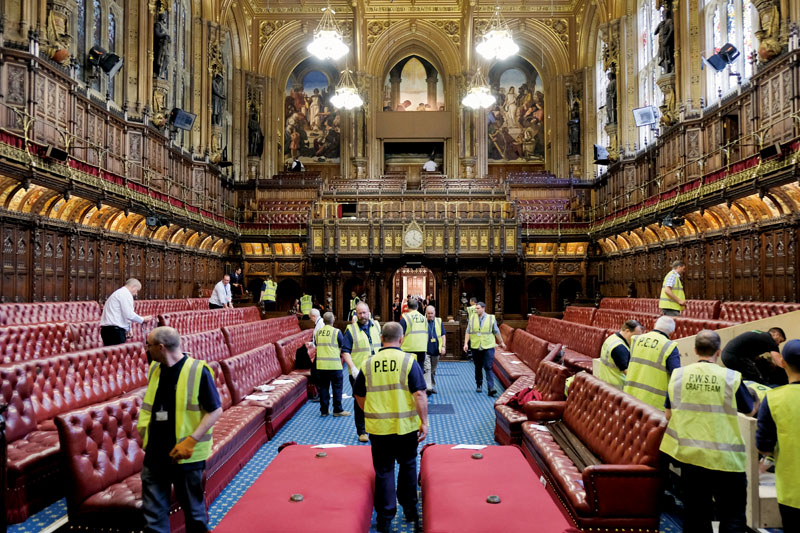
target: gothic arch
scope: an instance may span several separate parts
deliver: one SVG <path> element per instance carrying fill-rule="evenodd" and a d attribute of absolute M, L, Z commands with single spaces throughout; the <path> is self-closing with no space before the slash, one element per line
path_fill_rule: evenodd
<path fill-rule="evenodd" d="M 438 70 L 444 82 L 449 76 L 461 73 L 460 62 L 460 56 L 458 48 L 444 32 L 430 21 L 418 19 L 395 22 L 376 38 L 374 42 L 367 52 L 363 70 L 378 79 L 381 84 L 392 67 L 406 56 L 418 55 L 426 59 Z"/>

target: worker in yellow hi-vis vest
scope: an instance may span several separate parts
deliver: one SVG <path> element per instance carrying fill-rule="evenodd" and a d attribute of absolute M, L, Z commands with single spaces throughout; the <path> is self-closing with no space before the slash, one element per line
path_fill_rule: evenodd
<path fill-rule="evenodd" d="M 365 302 L 361 302 L 356 305 L 356 321 L 349 324 L 344 332 L 341 348 L 342 356 L 347 363 L 350 374 L 350 383 L 353 387 L 363 363 L 377 352 L 381 346 L 381 336 L 380 324 L 376 321 L 371 319 L 369 306 Z M 359 442 L 369 442 L 365 427 L 364 411 L 355 403 L 354 410 L 355 414 L 354 419 Z"/>
<path fill-rule="evenodd" d="M 322 318 L 324 325 L 314 333 L 314 339 L 316 350 L 315 366 L 316 372 L 316 384 L 319 390 L 320 400 L 320 413 L 322 417 L 328 416 L 330 399 L 330 388 L 333 388 L 333 416 L 338 417 L 350 416 L 350 412 L 343 410 L 342 403 L 343 378 L 342 371 L 343 370 L 341 348 L 343 340 L 343 335 L 341 331 L 334 327 L 335 318 L 332 313 L 326 312 Z M 348 357 L 348 365 L 353 363 Z"/>
<path fill-rule="evenodd" d="M 488 392 L 488 396 L 495 396 L 493 367 L 495 347 L 499 344 L 504 351 L 506 346 L 503 340 L 494 315 L 485 313 L 485 303 L 477 302 L 475 311 L 467 327 L 464 345 L 465 352 L 471 347 L 475 369 L 476 392 L 480 393 L 482 389 L 483 375 L 485 370 Z"/>
<path fill-rule="evenodd" d="M 408 311 L 401 318 L 400 323 L 404 333 L 403 342 L 401 347 L 405 353 L 412 353 L 417 357 L 417 361 L 420 366 L 424 367 L 425 356 L 427 348 L 428 337 L 427 336 L 428 331 L 427 322 L 425 316 L 419 312 L 419 301 L 413 297 L 408 300 Z"/>
<path fill-rule="evenodd" d="M 676 343 L 670 340 L 670 336 L 675 332 L 675 320 L 668 316 L 660 316 L 656 322 L 654 330 L 642 335 L 632 336 L 631 341 L 631 354 L 624 388 L 625 392 L 658 409 L 663 410 L 666 397 L 667 386 L 671 375 L 674 370 L 680 367 L 680 355 Z"/>
<path fill-rule="evenodd" d="M 265 281 L 262 285 L 261 295 L 260 300 L 264 308 L 264 311 L 274 311 L 276 304 L 277 283 L 272 280 L 272 276 L 268 274 Z"/>
<path fill-rule="evenodd" d="M 797 437 L 800 424 L 800 340 L 794 339 L 787 342 L 783 349 L 780 364 L 788 376 L 788 384 L 768 391 L 759 409 L 756 436 L 756 445 L 760 453 L 774 456 L 777 497 L 784 532 L 800 531 L 800 454 Z"/>
<path fill-rule="evenodd" d="M 685 294 L 683 284 L 681 277 L 684 273 L 686 269 L 685 263 L 681 260 L 677 260 L 672 263 L 672 270 L 666 275 L 662 284 L 662 289 L 660 294 L 659 305 L 663 315 L 672 316 L 679 316 L 686 305 Z"/>
<path fill-rule="evenodd" d="M 313 306 L 313 300 L 311 295 L 304 293 L 300 299 L 300 307 L 301 313 L 303 317 L 308 318 L 311 310 Z"/>
<path fill-rule="evenodd" d="M 364 411 L 366 419 L 366 428 L 370 435 L 372 458 L 375 471 L 374 505 L 377 515 L 377 531 L 388 532 L 399 502 L 403 508 L 406 521 L 418 522 L 417 501 L 417 476 L 416 467 L 417 445 L 426 438 L 428 427 L 426 386 L 422 370 L 412 354 L 403 352 L 400 347 L 403 339 L 402 327 L 397 322 L 389 322 L 382 327 L 382 349 L 363 363 L 353 388 L 353 392 L 357 403 Z M 395 461 L 400 465 L 395 489 Z"/>
<path fill-rule="evenodd" d="M 221 403 L 212 372 L 205 362 L 187 357 L 181 350 L 180 334 L 172 327 L 158 327 L 148 334 L 146 341 L 148 357 L 152 362 L 149 369 L 147 387 L 138 418 L 137 427 L 145 454 L 141 475 L 142 489 L 142 508 L 146 531 L 169 531 L 170 497 L 174 485 L 174 492 L 183 510 L 187 531 L 208 531 L 208 526 L 203 487 L 203 475 L 206 460 L 212 452 L 212 428 L 222 413 Z"/>
<path fill-rule="evenodd" d="M 748 388 L 743 384 L 740 373 L 716 364 L 721 344 L 719 334 L 710 330 L 701 330 L 695 337 L 695 350 L 699 362 L 675 370 L 670 378 L 665 405 L 668 424 L 659 449 L 680 464 L 684 511 L 684 533 L 710 532 L 714 507 L 720 524 L 719 532 L 743 532 L 747 530 L 745 517 L 747 488 L 745 444 L 740 430 L 737 412 L 752 416 L 756 411 L 756 406 Z"/>
<path fill-rule="evenodd" d="M 623 325 L 620 330 L 606 339 L 601 347 L 600 357 L 596 377 L 608 383 L 621 390 L 624 386 L 630 358 L 630 340 L 635 335 L 641 335 L 643 331 L 641 324 L 635 320 L 628 320 Z"/>

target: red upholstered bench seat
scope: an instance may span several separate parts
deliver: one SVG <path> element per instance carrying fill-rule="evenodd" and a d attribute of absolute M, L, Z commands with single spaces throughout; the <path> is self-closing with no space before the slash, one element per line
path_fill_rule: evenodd
<path fill-rule="evenodd" d="M 17 303 L 0 304 L 0 326 L 60 322 L 74 322 L 99 321 L 103 310 L 97 301 L 70 301 L 69 302 Z"/>
<path fill-rule="evenodd" d="M 504 352 L 499 349 L 495 351 L 494 372 L 506 388 L 521 377 L 535 374 L 541 361 L 546 360 L 552 360 L 560 353 L 561 345 L 550 343 L 523 330 L 514 330 L 511 343 L 508 347 L 511 352 Z"/>
<path fill-rule="evenodd" d="M 231 354 L 221 329 L 215 329 L 204 332 L 181 336 L 181 346 L 183 351 L 194 358 L 210 362 L 217 361 L 228 358 Z"/>
<path fill-rule="evenodd" d="M 141 316 L 156 316 L 160 314 L 191 310 L 188 300 L 181 298 L 179 299 L 164 299 L 134 300 L 134 311 Z"/>
<path fill-rule="evenodd" d="M 356 533 L 367 533 L 370 529 L 374 495 L 374 472 L 369 446 L 352 446 L 318 449 L 308 445 L 291 445 L 284 448 L 243 496 L 214 529 L 215 533 L 238 533 L 247 531 L 300 532 L 324 531 Z M 292 502 L 289 497 L 294 494 L 303 494 L 303 502 Z"/>
<path fill-rule="evenodd" d="M 267 344 L 274 343 L 283 338 L 301 332 L 298 319 L 296 314 L 284 317 L 249 322 L 237 325 L 227 325 L 222 328 L 223 335 L 232 355 L 237 355 Z"/>
<path fill-rule="evenodd" d="M 69 351 L 69 325 L 65 322 L 49 323 L 23 325 L 13 325 L 0 328 L 0 364 L 9 364 L 61 354 Z"/>
<path fill-rule="evenodd" d="M 594 307 L 588 307 L 568 306 L 565 311 L 563 318 L 565 321 L 588 325 L 592 325 L 592 321 L 596 310 Z"/>
<path fill-rule="evenodd" d="M 523 363 L 517 355 L 512 352 L 503 351 L 497 348 L 495 352 L 493 369 L 495 374 L 501 382 L 506 388 L 523 377 L 533 377 L 536 373 Z"/>
<path fill-rule="evenodd" d="M 567 401 L 559 407 L 530 402 L 524 407 L 530 421 L 522 424 L 522 449 L 537 473 L 542 473 L 548 478 L 550 485 L 578 525 L 583 528 L 645 528 L 657 530 L 659 523 L 659 500 L 661 477 L 659 469 L 659 447 L 666 425 L 664 414 L 586 373 L 580 373 L 574 378 Z M 599 465 L 588 465 L 581 472 L 555 439 L 552 430 L 542 430 L 539 426 L 542 419 L 561 420 L 562 426 L 580 440 L 599 461 Z"/>
<path fill-rule="evenodd" d="M 450 445 L 431 445 L 423 448 L 420 464 L 420 483 L 423 500 L 423 517 L 424 531 L 429 533 L 450 532 L 466 533 L 539 531 L 550 533 L 560 533 L 570 527 L 570 523 L 559 506 L 542 485 L 527 464 L 519 448 L 510 446 L 489 446 L 480 450 L 455 449 Z M 498 496 L 500 500 L 496 505 L 487 501 L 490 495 Z"/>

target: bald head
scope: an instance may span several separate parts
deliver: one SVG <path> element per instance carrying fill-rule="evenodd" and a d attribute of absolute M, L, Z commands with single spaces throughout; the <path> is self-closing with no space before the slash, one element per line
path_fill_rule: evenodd
<path fill-rule="evenodd" d="M 697 333 L 695 337 L 695 351 L 699 357 L 714 357 L 719 353 L 721 345 L 721 340 L 719 334 L 714 331 L 705 329 Z"/>
<path fill-rule="evenodd" d="M 139 280 L 135 278 L 129 278 L 126 282 L 124 286 L 130 291 L 133 296 L 136 296 L 140 290 L 141 290 L 142 286 Z"/>
<path fill-rule="evenodd" d="M 320 317 L 320 313 L 318 309 L 312 308 L 309 314 L 310 319 L 316 322 Z"/>
<path fill-rule="evenodd" d="M 360 325 L 365 325 L 369 322 L 370 316 L 370 310 L 368 305 L 363 302 L 359 302 L 356 306 L 356 316 L 357 320 Z"/>

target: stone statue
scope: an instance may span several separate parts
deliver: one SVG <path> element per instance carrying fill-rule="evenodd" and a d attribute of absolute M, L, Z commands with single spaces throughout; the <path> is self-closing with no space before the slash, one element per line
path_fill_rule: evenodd
<path fill-rule="evenodd" d="M 576 98 L 573 102 L 568 123 L 569 147 L 569 155 L 576 155 L 580 154 L 580 108 L 578 100 Z"/>
<path fill-rule="evenodd" d="M 255 105 L 251 105 L 248 124 L 248 156 L 255 157 L 260 157 L 263 152 L 264 136 L 260 125 L 259 116 Z"/>
<path fill-rule="evenodd" d="M 48 14 L 47 23 L 47 38 L 49 45 L 46 50 L 51 59 L 66 66 L 69 62 L 70 57 L 69 50 L 72 42 L 72 38 L 68 32 L 68 19 L 64 14 L 51 9 Z"/>
<path fill-rule="evenodd" d="M 606 110 L 608 124 L 617 124 L 617 114 L 616 110 L 617 106 L 617 85 L 615 72 L 612 70 L 607 73 L 608 79 L 608 84 L 606 90 L 606 102 L 605 106 Z"/>
<path fill-rule="evenodd" d="M 771 0 L 765 1 L 763 0 L 755 4 L 758 11 L 759 23 L 759 29 L 754 33 L 759 41 L 758 54 L 759 59 L 763 62 L 767 62 L 776 56 L 781 52 L 782 46 L 780 40 L 780 12 L 779 3 L 775 0 Z"/>
<path fill-rule="evenodd" d="M 224 101 L 226 100 L 225 91 L 225 85 L 224 78 L 221 73 L 217 73 L 212 80 L 212 124 L 217 126 L 221 125 L 222 116 L 224 105 Z"/>
<path fill-rule="evenodd" d="M 158 15 L 154 24 L 154 50 L 153 75 L 157 78 L 165 79 L 169 53 L 171 38 L 168 33 L 167 24 L 167 13 L 163 12 Z"/>
<path fill-rule="evenodd" d="M 674 70 L 674 29 L 673 14 L 671 2 L 667 2 L 664 8 L 664 18 L 658 25 L 655 30 L 654 35 L 658 35 L 658 42 L 659 46 L 658 53 L 658 63 L 662 68 L 663 73 L 672 73 Z"/>

